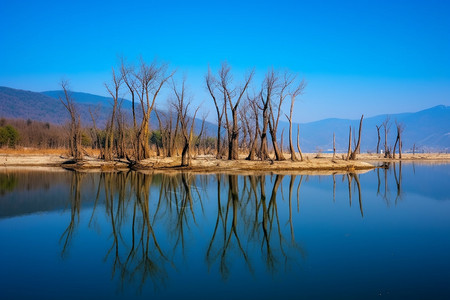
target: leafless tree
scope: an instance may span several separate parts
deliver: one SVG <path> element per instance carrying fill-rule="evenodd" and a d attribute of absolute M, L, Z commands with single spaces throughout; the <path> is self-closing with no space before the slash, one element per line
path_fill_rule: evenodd
<path fill-rule="evenodd" d="M 219 72 L 220 84 L 220 88 L 228 104 L 232 118 L 232 123 L 231 125 L 227 115 L 227 113 L 225 109 L 229 142 L 228 149 L 228 160 L 234 160 L 238 159 L 239 152 L 238 151 L 239 143 L 238 145 L 239 137 L 238 114 L 237 114 L 239 105 L 250 83 L 254 74 L 253 70 L 249 72 L 249 73 L 244 80 L 244 83 L 240 86 L 232 87 L 232 83 L 233 79 L 231 73 L 230 74 L 231 69 L 226 62 L 224 62 Z"/>
<path fill-rule="evenodd" d="M 269 120 L 270 104 L 275 93 L 276 84 L 278 79 L 277 75 L 273 69 L 267 72 L 261 88 L 261 91 L 259 95 L 261 102 L 259 107 L 262 112 L 262 129 L 261 133 L 260 154 L 262 160 L 267 160 L 269 157 L 267 136 L 267 132 L 269 125 Z"/>
<path fill-rule="evenodd" d="M 299 124 L 296 125 L 298 125 L 297 128 L 297 148 L 299 152 L 301 162 L 302 160 L 303 162 L 303 156 L 300 146 L 300 141 L 299 137 L 300 133 Z"/>
<path fill-rule="evenodd" d="M 111 116 L 107 126 L 106 133 L 105 147 L 104 154 L 104 159 L 108 161 L 112 160 L 113 158 L 114 129 L 114 125 L 116 118 L 116 114 L 119 109 L 119 106 L 121 102 L 119 99 L 119 91 L 123 82 L 123 76 L 117 76 L 115 72 L 114 68 L 112 68 L 112 81 L 110 85 L 105 83 L 105 86 L 108 92 L 111 96 L 113 100 Z"/>
<path fill-rule="evenodd" d="M 351 160 L 355 160 L 356 159 L 356 155 L 360 153 L 361 134 L 363 119 L 364 115 L 363 114 L 360 120 L 358 136 L 358 140 L 355 148 L 353 152 L 351 153 L 350 158 Z"/>
<path fill-rule="evenodd" d="M 127 87 L 131 97 L 132 107 L 133 127 L 134 131 L 137 131 L 136 112 L 135 106 L 136 84 L 137 84 L 135 71 L 135 67 L 132 65 L 127 65 L 124 58 L 121 58 L 121 63 L 120 70 L 123 81 Z"/>
<path fill-rule="evenodd" d="M 199 108 L 197 107 L 192 118 L 188 116 L 189 111 L 189 107 L 191 104 L 191 98 L 187 94 L 185 82 L 184 78 L 181 85 L 181 88 L 178 88 L 174 80 L 172 81 L 173 85 L 173 90 L 175 98 L 172 105 L 177 113 L 180 123 L 180 127 L 183 138 L 184 143 L 182 153 L 181 162 L 181 166 L 189 166 L 190 162 L 190 147 L 192 140 L 194 124 L 196 115 Z"/>
<path fill-rule="evenodd" d="M 292 139 L 292 118 L 294 106 L 294 104 L 296 97 L 302 94 L 306 86 L 306 83 L 303 79 L 294 90 L 290 93 L 291 101 L 290 112 L 289 117 L 286 113 L 285 115 L 289 122 L 289 145 L 291 156 L 291 160 L 294 161 L 298 161 L 297 157 L 296 156 L 294 147 Z"/>
<path fill-rule="evenodd" d="M 383 129 L 384 127 L 385 138 L 384 143 L 385 157 L 391 157 L 391 155 L 388 146 L 387 141 L 388 135 L 391 125 L 390 121 L 390 117 L 388 114 L 385 119 L 382 123 Z"/>
<path fill-rule="evenodd" d="M 103 158 L 104 156 L 101 138 L 100 134 L 100 130 L 98 128 L 96 124 L 96 121 L 98 117 L 98 111 L 100 108 L 100 106 L 98 106 L 95 110 L 90 107 L 89 110 L 89 111 L 93 125 L 93 139 L 95 140 L 94 145 L 99 149 L 100 153 L 99 158 Z"/>
<path fill-rule="evenodd" d="M 352 133 L 352 129 L 350 125 L 349 127 L 349 136 L 348 149 L 347 153 L 346 160 L 349 160 L 350 159 L 351 151 L 351 143 Z"/>
<path fill-rule="evenodd" d="M 137 83 L 136 84 L 136 91 L 141 105 L 142 115 L 142 120 L 137 135 L 137 144 L 135 156 L 137 161 L 150 157 L 150 151 L 149 142 L 150 132 L 149 126 L 150 124 L 150 115 L 154 108 L 156 100 L 164 84 L 174 75 L 175 71 L 167 75 L 167 70 L 168 68 L 166 64 L 160 64 L 156 61 L 153 61 L 149 66 L 145 61 L 141 59 L 139 70 L 136 76 Z"/>
<path fill-rule="evenodd" d="M 247 100 L 248 106 L 250 109 L 247 116 L 246 120 L 246 125 L 247 125 L 250 137 L 249 153 L 246 160 L 255 160 L 257 153 L 257 142 L 260 131 L 259 126 L 259 115 L 258 100 L 258 96 L 250 97 L 248 95 Z M 253 132 L 251 131 L 253 127 Z M 253 137 L 251 136 L 253 133 Z"/>
<path fill-rule="evenodd" d="M 379 146 L 381 138 L 380 135 L 380 130 L 382 126 L 383 125 L 377 126 L 376 124 L 377 132 L 377 144 L 376 153 L 379 154 Z"/>
<path fill-rule="evenodd" d="M 404 127 L 402 123 L 399 123 L 396 121 L 397 134 L 396 139 L 393 150 L 393 153 L 392 153 L 394 160 L 395 158 L 395 154 L 397 143 L 399 146 L 399 151 L 398 151 L 400 160 L 402 157 L 402 146 L 401 135 L 404 129 Z"/>
<path fill-rule="evenodd" d="M 63 90 L 64 94 L 64 98 L 62 97 L 59 98 L 61 102 L 68 111 L 70 116 L 69 131 L 69 145 L 70 155 L 76 160 L 82 159 L 81 138 L 81 124 L 80 115 L 78 111 L 74 101 L 69 90 L 69 85 L 66 80 L 61 81 L 61 86 Z"/>
<path fill-rule="evenodd" d="M 225 102 L 220 103 L 217 99 L 216 92 L 217 85 L 218 83 L 217 79 L 213 76 L 209 67 L 208 68 L 208 72 L 206 76 L 205 75 L 205 80 L 208 91 L 210 94 L 213 100 L 216 109 L 217 117 L 217 135 L 216 158 L 219 158 L 221 155 L 221 138 L 222 120 L 226 106 Z"/>
<path fill-rule="evenodd" d="M 286 72 L 284 74 L 283 80 L 280 82 L 277 74 L 275 72 L 273 79 L 274 88 L 276 89 L 275 96 L 277 96 L 277 102 L 268 100 L 269 106 L 269 130 L 271 135 L 272 143 L 275 154 L 276 160 L 280 161 L 285 159 L 280 150 L 278 145 L 277 136 L 277 132 L 281 110 L 282 105 L 285 99 L 289 93 L 289 88 L 295 78 L 290 73 Z"/>

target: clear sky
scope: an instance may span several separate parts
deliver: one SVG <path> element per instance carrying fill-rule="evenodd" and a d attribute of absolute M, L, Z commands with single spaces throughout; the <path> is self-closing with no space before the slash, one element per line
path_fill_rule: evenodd
<path fill-rule="evenodd" d="M 123 55 L 133 62 L 140 56 L 149 61 L 156 57 L 186 75 L 191 91 L 204 110 L 213 107 L 203 85 L 203 78 L 209 63 L 215 71 L 223 60 L 227 60 L 234 70 L 236 80 L 242 78 L 245 71 L 255 66 L 257 75 L 253 88 L 258 88 L 265 71 L 271 67 L 288 69 L 305 78 L 309 85 L 295 109 L 295 121 L 304 122 L 330 117 L 357 119 L 363 112 L 366 116 L 418 110 L 441 104 L 450 105 L 450 1 L 283 1 L 39 1 L 14 1 L 0 0 L 0 85 L 35 91 L 56 90 L 62 78 L 70 79 L 72 90 L 107 95 L 103 83 L 109 80 L 111 67 L 117 65 L 119 56 Z M 212 110 L 209 118 L 215 119 Z M 165 99 L 159 99 L 161 106 Z"/>

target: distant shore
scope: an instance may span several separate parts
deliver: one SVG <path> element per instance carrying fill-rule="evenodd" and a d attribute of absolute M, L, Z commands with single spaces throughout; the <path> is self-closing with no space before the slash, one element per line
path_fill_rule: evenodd
<path fill-rule="evenodd" d="M 333 154 L 306 153 L 302 162 L 293 162 L 288 159 L 289 155 L 285 154 L 286 161 L 246 161 L 244 155 L 240 160 L 231 161 L 223 159 L 217 159 L 211 155 L 198 155 L 192 158 L 190 167 L 180 167 L 181 157 L 170 158 L 154 157 L 144 160 L 132 166 L 131 169 L 139 170 L 180 171 L 188 171 L 205 173 L 224 172 L 249 172 L 253 173 L 264 172 L 301 172 L 342 173 L 369 170 L 389 162 L 396 162 L 400 161 L 397 154 L 395 159 L 386 159 L 380 154 L 359 154 L 355 161 L 347 161 L 343 159 L 345 154 L 337 154 L 333 160 Z M 19 151 L 16 152 L 9 150 L 4 152 L 0 151 L 0 167 L 62 167 L 67 169 L 84 170 L 130 170 L 130 163 L 125 160 L 118 160 L 106 162 L 97 158 L 93 155 L 86 155 L 82 161 L 75 163 L 71 162 L 69 157 L 63 153 L 57 154 L 56 151 L 44 153 Z M 412 154 L 408 153 L 402 155 L 401 162 L 446 163 L 450 163 L 450 154 L 444 153 L 420 153 Z"/>

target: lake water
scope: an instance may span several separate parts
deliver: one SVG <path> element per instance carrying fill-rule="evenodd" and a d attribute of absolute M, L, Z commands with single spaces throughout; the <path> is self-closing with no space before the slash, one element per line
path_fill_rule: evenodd
<path fill-rule="evenodd" d="M 450 164 L 424 165 L 404 163 L 358 175 L 313 176 L 301 175 L 266 175 L 250 176 L 221 174 L 217 175 L 118 173 L 79 173 L 59 170 L 51 171 L 3 169 L 0 173 L 0 299 L 115 299 L 128 298 L 167 299 L 181 298 L 186 299 L 376 299 L 450 299 Z"/>

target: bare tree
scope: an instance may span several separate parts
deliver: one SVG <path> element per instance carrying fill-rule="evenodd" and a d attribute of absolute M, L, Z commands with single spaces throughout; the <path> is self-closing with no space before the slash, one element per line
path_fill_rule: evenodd
<path fill-rule="evenodd" d="M 281 161 L 285 159 L 280 150 L 278 145 L 277 136 L 277 131 L 280 117 L 281 113 L 281 107 L 285 99 L 289 93 L 288 89 L 292 83 L 295 78 L 294 76 L 287 72 L 284 73 L 283 81 L 279 82 L 276 72 L 273 78 L 274 82 L 274 88 L 276 88 L 277 103 L 269 100 L 269 130 L 271 135 L 272 143 L 275 154 L 276 160 Z M 274 107 L 275 103 L 277 105 Z"/>
<path fill-rule="evenodd" d="M 98 107 L 94 110 L 91 109 L 91 107 L 89 107 L 89 111 L 93 125 L 93 137 L 95 140 L 94 146 L 95 144 L 98 149 L 99 149 L 100 153 L 99 158 L 103 158 L 104 156 L 102 143 L 100 134 L 100 130 L 98 129 L 96 124 L 96 120 L 98 117 L 98 109 L 100 109 L 100 107 Z"/>
<path fill-rule="evenodd" d="M 298 161 L 298 160 L 296 156 L 295 151 L 293 144 L 292 137 L 292 119 L 294 104 L 296 97 L 302 94 L 306 86 L 306 84 L 304 80 L 302 80 L 296 88 L 290 93 L 291 101 L 290 112 L 289 117 L 286 113 L 285 115 L 289 122 L 289 145 L 291 156 L 291 160 L 294 161 Z"/>
<path fill-rule="evenodd" d="M 105 86 L 108 92 L 111 96 L 113 100 L 112 106 L 112 110 L 110 119 L 107 124 L 105 146 L 104 155 L 104 159 L 109 161 L 113 159 L 113 154 L 114 132 L 114 125 L 119 104 L 119 92 L 123 79 L 121 76 L 116 76 L 114 68 L 112 68 L 112 84 L 109 85 L 105 83 Z"/>
<path fill-rule="evenodd" d="M 239 158 L 239 154 L 238 150 L 239 144 L 238 145 L 239 137 L 238 116 L 237 114 L 239 105 L 245 93 L 254 74 L 254 70 L 251 71 L 246 77 L 242 86 L 232 87 L 232 83 L 233 79 L 230 71 L 231 69 L 226 62 L 224 62 L 219 72 L 220 82 L 220 88 L 223 93 L 227 103 L 228 103 L 232 118 L 232 125 L 229 121 L 225 110 L 226 117 L 227 123 L 227 127 L 229 140 L 228 151 L 228 160 L 235 160 Z"/>
<path fill-rule="evenodd" d="M 377 132 L 377 144 L 376 153 L 379 154 L 379 147 L 381 138 L 380 135 L 380 130 L 382 126 L 383 125 L 377 126 L 376 124 Z"/>
<path fill-rule="evenodd" d="M 394 159 L 395 159 L 395 155 L 397 143 L 399 146 L 399 158 L 401 159 L 402 157 L 401 152 L 402 144 L 401 139 L 401 135 L 404 129 L 403 124 L 396 121 L 395 123 L 396 123 L 397 134 L 395 143 L 394 144 L 393 152 L 392 154 Z"/>
<path fill-rule="evenodd" d="M 82 160 L 81 137 L 81 126 L 80 115 L 78 111 L 74 101 L 69 90 L 69 85 L 67 81 L 61 81 L 61 86 L 63 90 L 64 94 L 64 98 L 60 97 L 60 100 L 69 113 L 70 117 L 69 130 L 69 145 L 70 155 L 76 160 Z"/>
<path fill-rule="evenodd" d="M 208 72 L 206 76 L 205 75 L 205 80 L 207 88 L 213 100 L 216 109 L 217 117 L 217 135 L 216 158 L 219 158 L 221 154 L 221 131 L 222 119 L 224 114 L 225 108 L 225 103 L 219 103 L 216 97 L 215 90 L 217 86 L 218 83 L 216 78 L 212 75 L 210 68 L 208 66 Z"/>
<path fill-rule="evenodd" d="M 155 102 L 164 84 L 174 75 L 175 71 L 167 75 L 167 65 L 163 64 L 159 65 L 155 60 L 149 65 L 141 59 L 139 71 L 136 75 L 136 91 L 141 105 L 142 115 L 142 119 L 137 136 L 137 147 L 135 155 L 137 161 L 148 158 L 150 155 L 149 139 L 150 135 L 150 115 L 155 105 Z"/>
<path fill-rule="evenodd" d="M 303 156 L 300 146 L 300 141 L 299 137 L 300 133 L 299 124 L 296 125 L 298 125 L 297 128 L 297 148 L 299 152 L 301 162 L 302 160 L 303 162 Z"/>
<path fill-rule="evenodd" d="M 199 106 L 195 111 L 194 115 L 191 119 L 188 115 L 189 107 L 191 104 L 191 98 L 186 94 L 185 77 L 182 82 L 181 89 L 177 88 L 175 81 L 173 81 L 173 90 L 175 98 L 172 104 L 178 115 L 178 118 L 180 122 L 180 127 L 183 138 L 184 143 L 182 153 L 181 162 L 181 166 L 189 166 L 190 162 L 190 147 L 192 140 L 194 124 L 195 119 Z"/>
<path fill-rule="evenodd" d="M 385 158 L 390 157 L 391 157 L 391 155 L 388 147 L 387 140 L 389 131 L 391 126 L 390 121 L 390 117 L 388 114 L 385 119 L 382 123 L 382 125 L 384 128 L 385 137 L 384 142 L 385 154 Z"/>
<path fill-rule="evenodd" d="M 352 129 L 350 125 L 349 127 L 349 136 L 348 149 L 347 153 L 346 160 L 349 160 L 350 159 L 351 151 L 351 143 L 352 133 Z"/>
<path fill-rule="evenodd" d="M 121 74 L 123 81 L 127 87 L 131 97 L 132 107 L 133 127 L 134 131 L 137 131 L 136 113 L 135 104 L 136 85 L 137 81 L 136 80 L 135 67 L 132 65 L 126 65 L 125 59 L 121 57 L 121 64 L 120 68 Z"/>
<path fill-rule="evenodd" d="M 361 136 L 362 124 L 364 115 L 363 114 L 360 120 L 358 136 L 358 140 L 354 151 L 351 153 L 350 158 L 351 160 L 355 160 L 356 159 L 356 155 L 360 153 L 360 148 Z"/>
<path fill-rule="evenodd" d="M 257 96 L 252 98 L 251 99 L 248 95 L 248 106 L 250 107 L 250 111 L 249 112 L 250 116 L 247 116 L 246 120 L 246 124 L 248 128 L 250 139 L 249 153 L 246 159 L 247 160 L 254 160 L 256 159 L 257 145 L 257 140 L 260 132 L 259 125 L 259 111 L 257 101 L 258 101 Z M 252 127 L 254 128 L 253 131 L 253 138 L 251 137 L 252 131 Z M 252 124 L 249 120 L 250 118 L 253 122 Z"/>
<path fill-rule="evenodd" d="M 262 112 L 262 129 L 261 133 L 260 154 L 262 160 L 267 160 L 269 157 L 267 136 L 267 132 L 269 124 L 269 107 L 276 88 L 276 83 L 278 79 L 276 74 L 273 69 L 267 72 L 261 88 L 261 91 L 259 95 L 261 102 L 259 107 Z"/>

